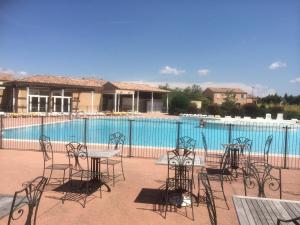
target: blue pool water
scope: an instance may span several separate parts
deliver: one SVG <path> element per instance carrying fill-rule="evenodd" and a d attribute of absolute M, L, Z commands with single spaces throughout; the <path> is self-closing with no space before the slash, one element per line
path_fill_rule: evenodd
<path fill-rule="evenodd" d="M 204 132 L 207 140 L 209 150 L 222 150 L 221 144 L 229 142 L 229 125 L 223 124 L 207 123 L 205 127 L 199 127 L 199 120 L 186 120 L 182 119 L 178 121 L 174 120 L 158 119 L 134 119 L 132 122 L 132 146 L 139 146 L 161 148 L 169 147 L 172 148 L 176 146 L 177 133 L 179 129 L 180 136 L 189 136 L 196 139 L 196 148 L 202 148 L 201 132 Z M 106 118 L 92 119 L 87 120 L 85 136 L 84 119 L 72 120 L 64 122 L 45 124 L 43 129 L 43 133 L 51 138 L 52 141 L 72 142 L 71 141 L 83 142 L 86 135 L 86 143 L 107 143 L 108 135 L 118 131 L 125 134 L 126 138 L 126 145 L 129 141 L 129 120 L 120 118 L 117 119 Z M 273 135 L 273 141 L 270 152 L 278 154 L 283 154 L 285 147 L 285 130 L 282 125 L 266 126 L 234 125 L 231 129 L 231 140 L 237 137 L 244 136 L 253 140 L 253 144 L 252 151 L 262 152 L 265 141 L 268 135 Z M 41 126 L 36 125 L 4 130 L 3 137 L 7 139 L 32 140 L 38 140 L 41 134 Z M 296 128 L 288 129 L 287 142 L 287 151 L 289 155 L 300 155 L 300 131 L 299 126 Z"/>

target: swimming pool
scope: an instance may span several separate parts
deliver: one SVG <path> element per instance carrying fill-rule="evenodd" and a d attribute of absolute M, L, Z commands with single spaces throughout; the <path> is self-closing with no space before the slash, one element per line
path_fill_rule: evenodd
<path fill-rule="evenodd" d="M 199 120 L 195 120 L 180 118 L 179 120 L 171 119 L 153 119 L 137 118 L 129 120 L 128 118 L 97 118 L 93 119 L 77 119 L 59 122 L 44 124 L 43 131 L 41 125 L 24 126 L 15 128 L 5 129 L 3 133 L 3 138 L 7 140 L 38 140 L 42 133 L 50 137 L 52 141 L 70 142 L 72 141 L 92 143 L 101 144 L 107 143 L 107 139 L 110 134 L 118 131 L 124 133 L 126 137 L 126 144 L 129 144 L 129 131 L 131 126 L 131 143 L 133 147 L 170 148 L 175 148 L 177 136 L 190 136 L 196 140 L 196 149 L 202 149 L 201 131 L 205 133 L 209 150 L 222 150 L 221 143 L 228 143 L 229 139 L 233 140 L 234 138 L 242 136 L 247 137 L 253 140 L 252 152 L 262 152 L 265 141 L 268 135 L 273 135 L 273 142 L 269 152 L 276 154 L 283 154 L 286 146 L 289 155 L 300 155 L 300 130 L 299 125 L 288 128 L 286 138 L 286 129 L 280 124 L 275 126 L 265 125 L 260 126 L 245 124 L 237 124 L 230 126 L 223 123 L 211 123 L 207 122 L 204 127 L 199 127 Z M 285 138 L 288 141 L 286 145 Z"/>

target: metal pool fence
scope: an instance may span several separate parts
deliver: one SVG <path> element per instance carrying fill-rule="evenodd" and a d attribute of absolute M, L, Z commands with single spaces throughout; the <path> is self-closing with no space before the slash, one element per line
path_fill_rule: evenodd
<path fill-rule="evenodd" d="M 253 140 L 252 151 L 252 155 L 264 157 L 264 145 L 266 140 L 269 135 L 273 135 L 273 140 L 270 148 L 269 157 L 269 161 L 272 165 L 287 168 L 300 169 L 300 124 L 270 123 L 257 123 L 241 122 L 237 123 L 208 121 L 204 124 L 200 124 L 200 120 L 179 118 L 177 119 L 156 119 L 137 117 L 90 116 L 84 117 L 67 115 L 65 116 L 20 117 L 1 117 L 0 135 L 0 149 L 7 149 L 30 150 L 40 150 L 38 138 L 42 135 L 50 136 L 54 151 L 59 152 L 65 152 L 65 145 L 70 142 L 80 142 L 86 144 L 89 149 L 105 149 L 107 145 L 108 135 L 115 132 L 120 132 L 124 134 L 126 138 L 124 149 L 124 155 L 132 157 L 157 158 L 168 150 L 175 149 L 179 138 L 183 136 L 188 136 L 196 139 L 196 146 L 195 151 L 200 155 L 204 155 L 203 143 L 201 135 L 204 134 L 207 140 L 208 147 L 208 151 L 215 154 L 221 154 L 224 150 L 221 144 L 230 143 L 237 137 L 246 137 Z M 214 160 L 217 162 L 217 156 Z"/>

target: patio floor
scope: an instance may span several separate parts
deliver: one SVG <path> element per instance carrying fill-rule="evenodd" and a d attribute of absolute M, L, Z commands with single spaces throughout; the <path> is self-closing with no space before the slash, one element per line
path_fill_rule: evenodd
<path fill-rule="evenodd" d="M 65 201 L 63 205 L 60 199 L 64 193 L 57 191 L 58 185 L 48 185 L 44 193 L 41 201 L 37 219 L 37 224 L 49 225 L 58 224 L 69 225 L 99 224 L 106 225 L 128 225 L 139 224 L 137 225 L 164 224 L 172 225 L 179 224 L 210 224 L 206 205 L 201 203 L 199 207 L 194 206 L 195 222 L 184 216 L 184 209 L 181 209 L 177 212 L 168 212 L 166 219 L 162 217 L 158 211 L 153 211 L 153 206 L 149 195 L 143 196 L 144 192 L 153 193 L 164 183 L 167 173 L 165 166 L 157 166 L 154 159 L 128 158 L 124 158 L 124 164 L 126 181 L 118 181 L 109 193 L 103 187 L 102 198 L 99 197 L 99 190 L 88 198 L 88 203 L 84 209 L 77 201 Z M 40 152 L 5 150 L 0 150 L 0 194 L 12 194 L 17 190 L 21 188 L 22 183 L 42 174 L 42 155 Z M 229 204 L 230 210 L 226 209 L 225 202 L 221 199 L 216 200 L 218 224 L 231 225 L 236 225 L 238 223 L 231 197 L 234 194 L 243 195 L 243 184 L 241 178 L 230 182 L 225 182 L 225 191 Z M 292 170 L 283 170 L 282 177 L 283 199 L 300 200 L 300 171 Z M 56 162 L 66 162 L 67 158 L 64 154 L 57 153 L 55 156 Z M 0 224 L 7 224 L 7 217 L 0 220 Z M 218 183 L 212 183 L 213 190 L 220 187 Z M 277 192 L 271 196 L 274 197 L 279 196 Z M 189 216 L 192 211 L 188 208 Z M 54 176 L 62 176 L 55 173 Z M 218 196 L 222 196 L 219 192 Z"/>

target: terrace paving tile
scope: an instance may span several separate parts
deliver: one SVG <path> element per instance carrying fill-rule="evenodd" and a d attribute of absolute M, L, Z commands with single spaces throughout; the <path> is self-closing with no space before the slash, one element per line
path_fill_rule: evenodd
<path fill-rule="evenodd" d="M 204 204 L 194 207 L 195 215 L 195 222 L 178 213 L 174 212 L 169 212 L 165 220 L 157 211 L 153 211 L 153 207 L 151 199 L 143 198 L 142 194 L 146 191 L 156 190 L 163 184 L 167 174 L 167 167 L 155 165 L 156 159 L 124 158 L 124 164 L 126 180 L 121 180 L 117 182 L 110 193 L 106 192 L 104 187 L 101 199 L 98 191 L 88 198 L 88 202 L 85 209 L 78 202 L 70 201 L 65 201 L 63 205 L 61 199 L 63 192 L 55 191 L 59 185 L 47 185 L 41 201 L 37 219 L 37 224 L 49 225 L 58 224 L 66 225 L 70 224 L 75 225 L 92 225 L 96 224 L 109 225 L 131 225 L 135 224 L 140 225 L 162 225 L 167 224 L 169 225 L 182 224 L 188 225 L 193 224 L 210 224 L 207 210 Z M 40 152 L 7 150 L 0 150 L 0 194 L 12 194 L 17 190 L 21 188 L 22 183 L 42 174 L 42 155 Z M 238 221 L 232 201 L 232 195 L 236 194 L 243 195 L 243 188 L 242 179 L 235 181 L 225 183 L 225 192 L 228 199 L 230 210 L 226 209 L 225 202 L 221 199 L 216 199 L 218 222 L 222 225 L 238 225 Z M 283 170 L 283 198 L 295 200 L 300 200 L 300 171 Z M 57 163 L 64 163 L 67 159 L 64 153 L 56 153 L 54 157 Z M 0 221 L 0 225 L 7 224 L 7 216 Z M 212 182 L 213 188 L 219 188 L 219 185 Z M 157 193 L 154 191 L 150 193 L 154 197 Z M 60 174 L 56 173 L 52 176 L 60 176 Z M 277 193 L 270 196 L 275 198 Z M 181 212 L 184 214 L 184 208 Z"/>

